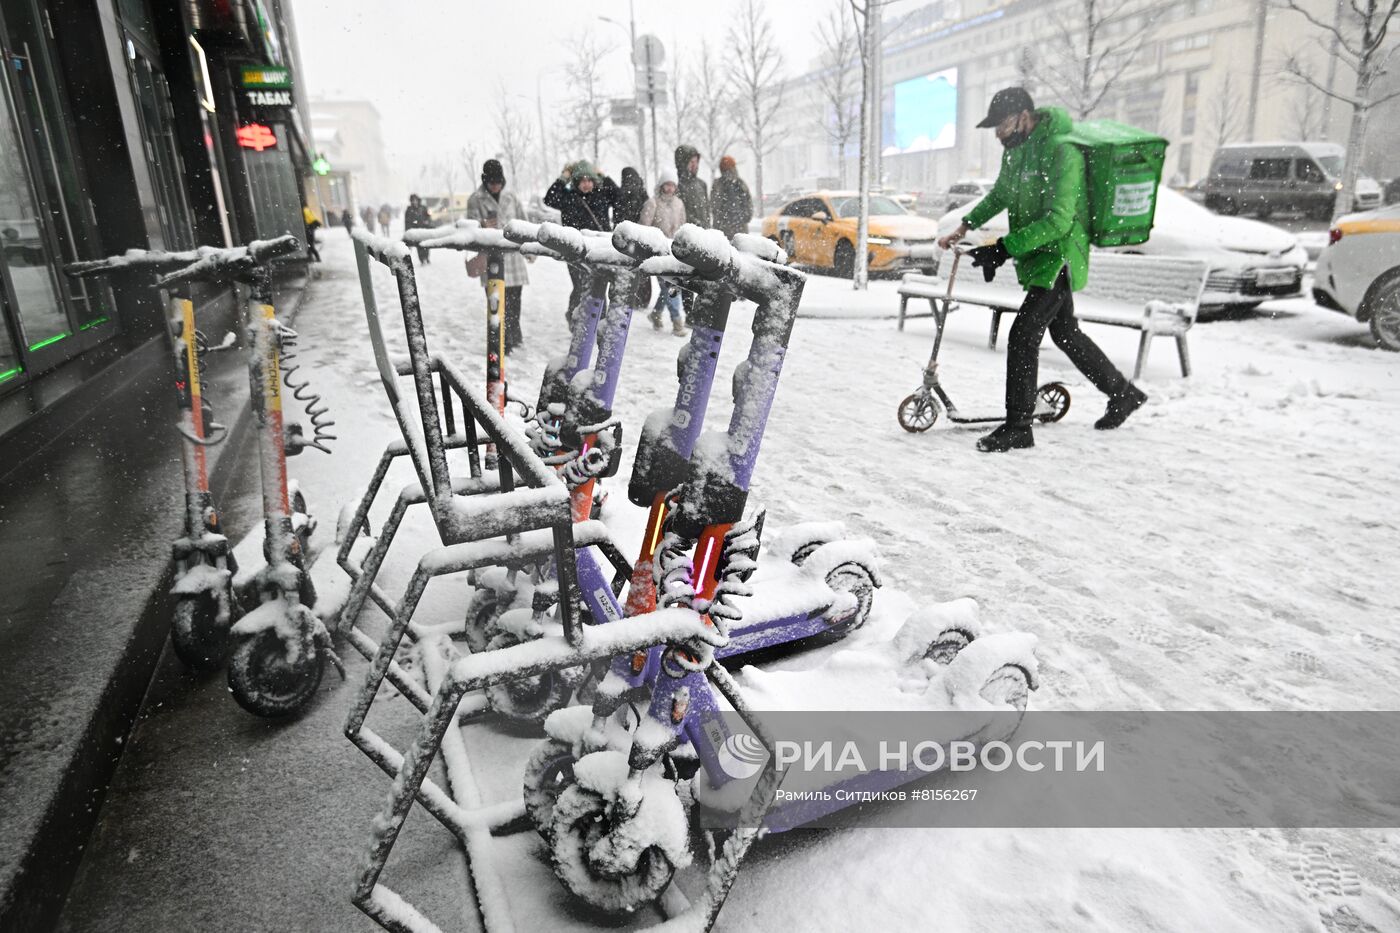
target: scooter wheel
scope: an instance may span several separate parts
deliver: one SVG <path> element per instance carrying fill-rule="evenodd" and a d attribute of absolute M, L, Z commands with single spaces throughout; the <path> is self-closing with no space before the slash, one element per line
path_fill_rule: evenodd
<path fill-rule="evenodd" d="M 942 665 L 950 665 L 959 652 L 970 644 L 974 637 L 972 633 L 963 629 L 951 628 L 942 631 L 932 640 L 924 654 L 924 658 Z"/>
<path fill-rule="evenodd" d="M 594 907 L 615 914 L 629 914 L 656 901 L 668 886 L 675 872 L 674 864 L 658 844 L 647 845 L 645 839 L 628 839 L 616 848 L 639 851 L 635 862 L 628 866 L 601 865 L 596 854 L 613 849 L 606 838 L 610 834 L 646 836 L 648 827 L 639 825 L 616 826 L 611 813 L 612 805 L 600 795 L 575 783 L 560 794 L 554 810 L 550 846 L 551 859 L 556 874 L 572 893 Z"/>
<path fill-rule="evenodd" d="M 482 588 L 475 591 L 468 601 L 461 638 L 473 653 L 484 651 L 494 634 L 494 624 L 503 612 L 496 592 L 490 589 Z"/>
<path fill-rule="evenodd" d="M 488 686 L 485 691 L 490 708 L 508 722 L 533 732 L 537 731 L 549 714 L 568 705 L 584 674 L 583 667 L 571 667 L 522 677 Z M 507 632 L 501 632 L 490 639 L 486 646 L 487 650 L 512 646 L 521 643 L 516 636 Z"/>
<path fill-rule="evenodd" d="M 828 618 L 829 626 L 824 635 L 833 638 L 841 638 L 864 625 L 869 616 L 877 583 L 868 567 L 853 561 L 848 561 L 835 566 L 827 573 L 825 582 L 836 593 L 851 593 L 857 600 L 854 610 Z"/>
<path fill-rule="evenodd" d="M 239 639 L 234 649 L 228 668 L 229 687 L 238 704 L 252 714 L 266 718 L 281 718 L 297 712 L 309 701 L 319 687 L 323 672 L 323 657 L 320 651 L 310 647 L 298 652 L 298 657 L 288 659 L 287 646 L 276 630 L 269 628 Z"/>
<path fill-rule="evenodd" d="M 897 415 L 900 426 L 909 433 L 921 433 L 931 428 L 938 418 L 938 408 L 931 395 L 926 392 L 917 392 L 903 399 L 898 408 Z"/>
<path fill-rule="evenodd" d="M 1031 687 L 1030 678 L 1021 666 L 1013 664 L 1004 664 L 997 668 L 988 678 L 979 692 L 980 696 L 989 703 L 1000 706 L 1009 706 L 1021 713 L 1027 709 Z"/>
<path fill-rule="evenodd" d="M 223 664 L 228 654 L 229 620 L 219 623 L 219 600 L 214 593 L 206 591 L 193 595 L 183 596 L 177 600 L 172 620 L 171 641 L 176 656 L 190 669 L 199 672 L 215 670 Z"/>
<path fill-rule="evenodd" d="M 303 562 L 310 554 L 309 546 L 313 527 L 307 502 L 304 495 L 300 490 L 296 490 L 291 496 L 290 503 L 293 515 L 298 514 L 305 516 L 305 520 L 297 531 L 297 536 L 299 541 Z"/>
<path fill-rule="evenodd" d="M 550 738 L 538 743 L 526 765 L 523 783 L 523 796 L 526 812 L 539 834 L 549 841 L 554 808 L 559 796 L 575 782 L 573 769 L 576 760 L 570 746 L 556 739 Z"/>
<path fill-rule="evenodd" d="M 1037 389 L 1038 411 L 1036 417 L 1041 423 L 1053 423 L 1062 420 L 1069 411 L 1071 404 L 1071 396 L 1067 387 L 1060 382 L 1050 382 Z"/>

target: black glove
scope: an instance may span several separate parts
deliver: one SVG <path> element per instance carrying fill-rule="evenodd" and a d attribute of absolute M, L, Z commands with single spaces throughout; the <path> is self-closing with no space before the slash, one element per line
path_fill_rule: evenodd
<path fill-rule="evenodd" d="M 970 251 L 973 267 L 982 268 L 985 282 L 989 283 L 994 280 L 998 268 L 1008 261 L 1010 257 L 1002 239 L 998 239 L 994 244 L 975 248 Z"/>

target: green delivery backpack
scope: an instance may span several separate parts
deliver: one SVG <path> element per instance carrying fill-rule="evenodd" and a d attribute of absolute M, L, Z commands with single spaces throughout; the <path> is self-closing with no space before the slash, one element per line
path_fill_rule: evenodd
<path fill-rule="evenodd" d="M 1168 141 L 1161 137 L 1112 120 L 1092 120 L 1074 123 L 1072 130 L 1059 138 L 1080 147 L 1085 159 L 1088 179 L 1087 194 L 1090 217 L 1089 235 L 1092 244 L 1103 247 L 1141 244 L 1148 240 L 1153 226 L 1157 197 Z"/>

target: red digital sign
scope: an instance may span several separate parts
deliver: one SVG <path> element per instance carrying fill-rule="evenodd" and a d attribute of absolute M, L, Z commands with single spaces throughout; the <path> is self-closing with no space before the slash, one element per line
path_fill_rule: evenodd
<path fill-rule="evenodd" d="M 270 128 L 262 124 L 250 124 L 238 128 L 236 132 L 237 139 L 240 146 L 260 152 L 276 146 L 278 141 L 275 135 Z"/>

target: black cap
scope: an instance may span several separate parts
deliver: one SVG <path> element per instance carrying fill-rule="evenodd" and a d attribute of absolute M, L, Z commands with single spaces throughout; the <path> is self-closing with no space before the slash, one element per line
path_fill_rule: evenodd
<path fill-rule="evenodd" d="M 1030 95 L 1023 87 L 1009 87 L 996 92 L 990 103 L 987 115 L 976 127 L 983 128 L 993 128 L 1009 117 L 1024 111 L 1032 111 L 1036 108 Z"/>
<path fill-rule="evenodd" d="M 506 180 L 501 163 L 495 159 L 489 159 L 484 162 L 481 176 L 483 184 L 497 183 L 504 184 Z"/>

